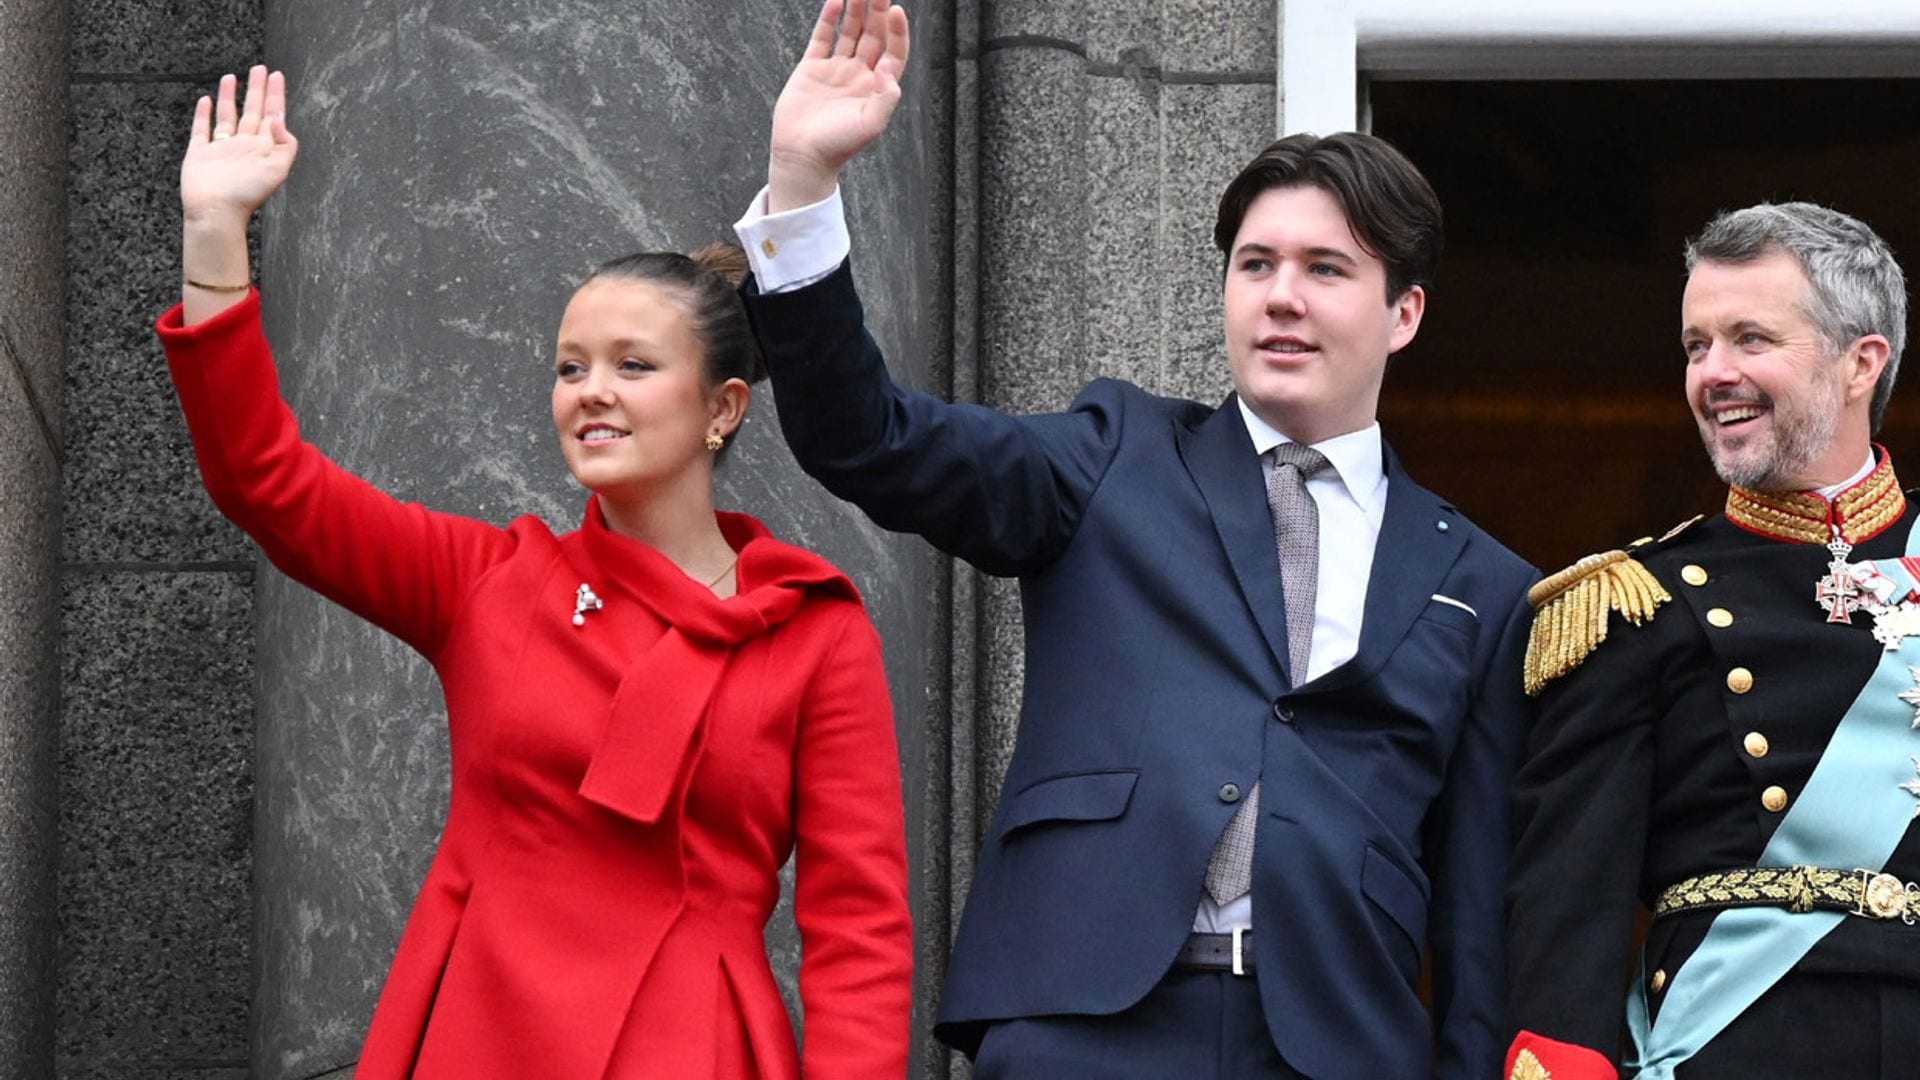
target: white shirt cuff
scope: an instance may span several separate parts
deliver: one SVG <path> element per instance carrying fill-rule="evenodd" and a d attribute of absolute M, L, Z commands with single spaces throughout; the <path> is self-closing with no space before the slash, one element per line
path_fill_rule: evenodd
<path fill-rule="evenodd" d="M 850 239 L 838 186 L 830 195 L 817 203 L 771 215 L 766 212 L 768 188 L 760 189 L 749 208 L 734 227 L 761 292 L 777 293 L 795 290 L 823 279 L 837 269 L 850 253 Z"/>

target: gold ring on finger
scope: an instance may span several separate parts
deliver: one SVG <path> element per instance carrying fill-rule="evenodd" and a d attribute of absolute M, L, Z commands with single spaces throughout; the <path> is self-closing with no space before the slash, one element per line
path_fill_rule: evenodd
<path fill-rule="evenodd" d="M 231 137 L 233 133 L 222 130 L 218 130 L 212 133 L 212 139 L 215 141 L 223 140 Z"/>

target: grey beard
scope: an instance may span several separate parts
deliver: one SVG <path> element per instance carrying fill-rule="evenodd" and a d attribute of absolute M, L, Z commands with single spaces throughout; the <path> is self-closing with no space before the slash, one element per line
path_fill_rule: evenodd
<path fill-rule="evenodd" d="M 1831 444 L 1838 427 L 1839 403 L 1835 394 L 1834 399 L 1808 403 L 1814 406 L 1787 418 L 1775 410 L 1775 429 L 1768 445 L 1761 451 L 1735 455 L 1716 452 L 1709 425 L 1701 423 L 1701 433 L 1717 474 L 1725 483 L 1756 490 L 1784 490 L 1792 486 L 1787 477 L 1803 476 Z"/>

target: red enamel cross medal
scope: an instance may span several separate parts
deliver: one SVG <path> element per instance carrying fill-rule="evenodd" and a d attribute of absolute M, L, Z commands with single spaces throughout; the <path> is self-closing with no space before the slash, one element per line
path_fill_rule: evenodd
<path fill-rule="evenodd" d="M 1816 581 L 1816 601 L 1826 610 L 1828 623 L 1852 624 L 1852 613 L 1862 607 L 1859 584 L 1851 574 L 1847 558 L 1853 546 L 1837 536 L 1826 546 L 1833 556 L 1827 575 Z"/>

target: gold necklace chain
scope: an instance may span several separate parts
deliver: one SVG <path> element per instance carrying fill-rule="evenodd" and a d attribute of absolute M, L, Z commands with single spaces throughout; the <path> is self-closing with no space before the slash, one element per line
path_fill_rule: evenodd
<path fill-rule="evenodd" d="M 738 562 L 739 556 L 736 554 L 733 560 L 731 560 L 723 570 L 710 581 L 706 583 L 705 587 L 711 590 L 733 570 Z"/>

